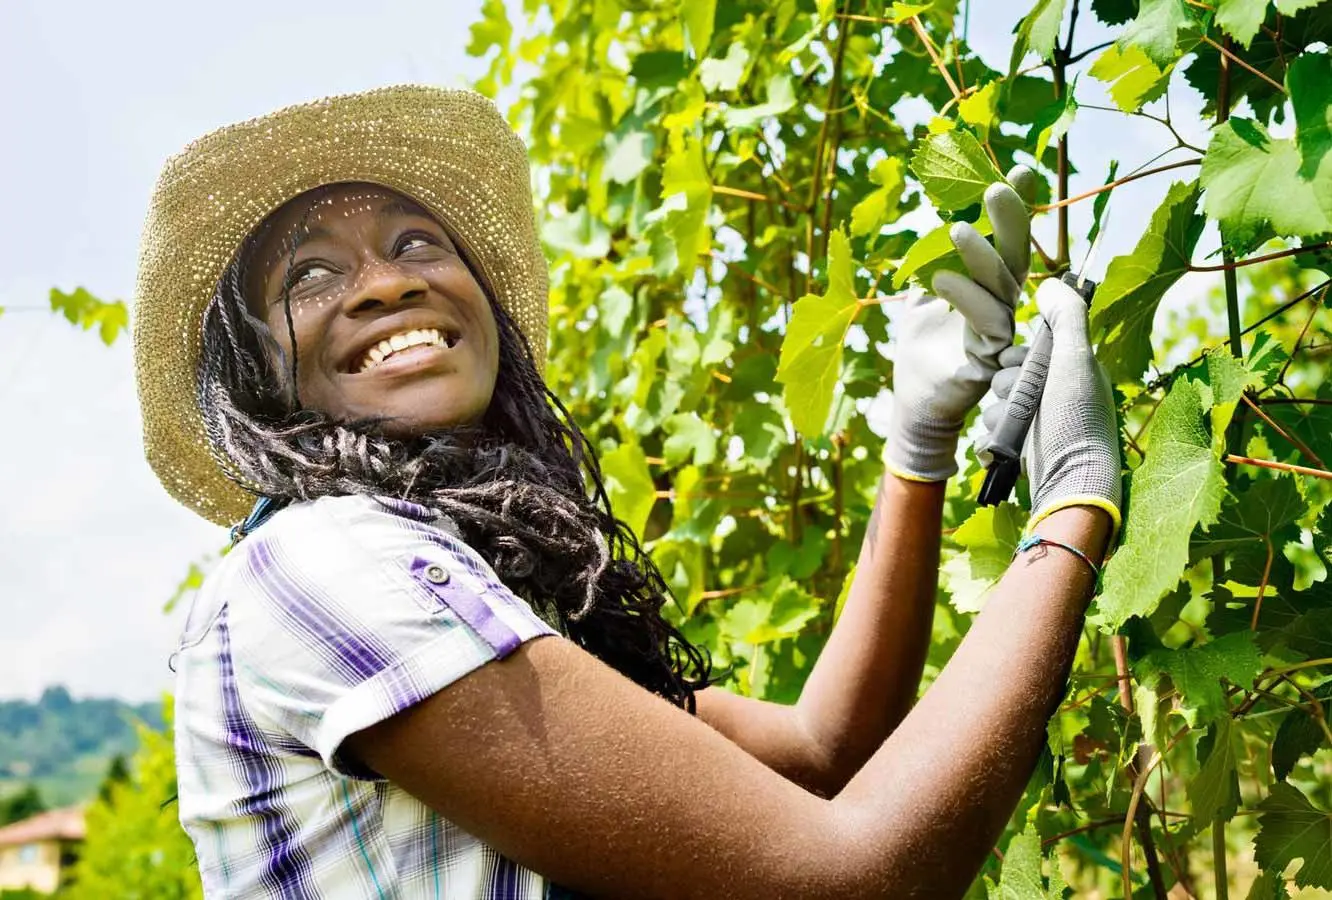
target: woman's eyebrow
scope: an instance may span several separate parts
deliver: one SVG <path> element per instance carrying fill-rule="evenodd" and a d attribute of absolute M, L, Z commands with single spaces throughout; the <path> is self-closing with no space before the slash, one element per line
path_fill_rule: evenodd
<path fill-rule="evenodd" d="M 418 217 L 433 219 L 431 215 L 419 205 L 411 201 L 399 198 L 388 200 L 379 210 L 379 214 L 383 216 L 394 215 Z"/>

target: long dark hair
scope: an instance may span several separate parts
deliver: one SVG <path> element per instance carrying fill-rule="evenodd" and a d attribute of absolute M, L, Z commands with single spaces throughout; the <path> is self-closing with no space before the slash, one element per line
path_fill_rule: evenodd
<path fill-rule="evenodd" d="M 640 685 L 693 713 L 695 692 L 710 681 L 710 659 L 661 616 L 670 593 L 660 573 L 626 524 L 614 516 L 595 453 L 567 410 L 541 379 L 524 336 L 487 287 L 499 337 L 499 368 L 492 401 L 480 424 L 403 438 L 386 436 L 379 421 L 340 422 L 321 412 L 300 408 L 295 379 L 296 346 L 288 296 L 283 296 L 292 353 L 288 359 L 266 324 L 251 313 L 245 301 L 246 268 L 258 231 L 225 272 L 204 315 L 198 401 L 213 447 L 229 464 L 231 477 L 251 491 L 280 500 L 302 501 L 330 495 L 376 494 L 413 501 L 446 514 L 507 586 L 549 619 L 554 617 L 573 641 Z M 288 263 L 304 233 L 304 221 L 290 237 Z"/>

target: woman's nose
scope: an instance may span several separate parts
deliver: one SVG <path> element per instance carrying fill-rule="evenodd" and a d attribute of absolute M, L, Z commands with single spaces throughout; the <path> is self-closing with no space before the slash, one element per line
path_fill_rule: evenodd
<path fill-rule="evenodd" d="M 349 315 L 372 311 L 379 308 L 395 306 L 423 298 L 428 290 L 428 284 L 423 278 L 390 261 L 379 260 L 368 264 L 362 268 L 344 304 L 344 312 Z"/>

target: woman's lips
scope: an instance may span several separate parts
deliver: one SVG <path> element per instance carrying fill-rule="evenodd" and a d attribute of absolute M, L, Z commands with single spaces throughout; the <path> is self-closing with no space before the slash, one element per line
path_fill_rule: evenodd
<path fill-rule="evenodd" d="M 419 372 L 435 367 L 454 353 L 459 342 L 455 341 L 452 346 L 445 344 L 421 344 L 397 351 L 387 358 L 359 372 L 352 374 L 358 377 L 397 376 Z"/>

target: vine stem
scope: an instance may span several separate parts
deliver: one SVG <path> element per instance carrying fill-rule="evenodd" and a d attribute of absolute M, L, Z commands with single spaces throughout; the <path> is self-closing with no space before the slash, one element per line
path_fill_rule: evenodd
<path fill-rule="evenodd" d="M 1258 404 L 1253 401 L 1247 392 L 1241 395 L 1241 399 L 1270 427 L 1295 447 L 1316 466 L 1322 469 L 1328 469 L 1327 464 L 1303 441 L 1295 435 L 1288 432 L 1266 414 Z"/>
<path fill-rule="evenodd" d="M 1216 49 L 1223 55 L 1223 70 L 1229 67 L 1224 63 L 1233 62 L 1263 80 L 1283 94 L 1287 93 L 1284 85 L 1276 81 L 1235 54 L 1229 49 L 1230 41 L 1228 37 L 1223 45 L 1219 43 L 1203 33 L 1201 40 Z"/>
<path fill-rule="evenodd" d="M 798 212 L 806 212 L 805 207 L 777 198 L 773 198 L 757 192 L 715 184 L 712 187 L 714 193 L 762 202 L 775 202 L 788 209 Z"/>
<path fill-rule="evenodd" d="M 1225 458 L 1226 462 L 1259 467 L 1288 472 L 1332 481 L 1332 471 L 1318 469 L 1272 461 L 1255 459 L 1234 454 L 1227 454 Z"/>
<path fill-rule="evenodd" d="M 943 62 L 935 46 L 925 30 L 918 16 L 912 16 L 908 21 L 913 30 L 922 42 L 933 63 L 943 77 L 955 100 L 962 98 L 962 93 Z"/>
<path fill-rule="evenodd" d="M 1200 165 L 1202 159 L 1193 159 L 1173 163 L 1125 176 L 1096 188 L 1077 195 L 1048 204 L 1034 206 L 1033 210 L 1039 212 L 1046 212 L 1062 208 L 1111 190 L 1124 184 L 1162 172 L 1182 167 Z"/>
<path fill-rule="evenodd" d="M 1228 900 L 1228 890 L 1229 886 L 1226 861 L 1227 851 L 1225 839 L 1225 820 L 1219 817 L 1213 819 L 1212 826 L 1213 874 L 1214 879 L 1216 900 Z"/>
<path fill-rule="evenodd" d="M 1158 762 L 1161 755 L 1149 744 L 1144 742 L 1139 745 L 1134 758 L 1126 767 L 1126 772 L 1135 782 L 1135 793 L 1124 820 L 1123 854 L 1125 879 L 1129 870 L 1130 838 L 1132 828 L 1136 826 L 1146 862 L 1149 878 L 1157 897 L 1163 900 L 1167 895 L 1151 831 L 1151 812 L 1148 806 L 1140 806 L 1138 801 L 1146 776 L 1154 766 L 1144 761 L 1155 753 Z M 1135 712 L 1127 655 L 1127 639 L 1122 635 L 1115 635 L 1111 640 L 1117 679 L 1120 705 L 1131 718 Z M 1126 897 L 1132 895 L 1126 890 Z"/>
<path fill-rule="evenodd" d="M 1324 249 L 1332 247 L 1332 241 L 1326 241 L 1321 243 L 1294 248 L 1242 260 L 1232 260 L 1221 265 L 1207 266 L 1190 266 L 1188 270 L 1195 272 L 1205 272 L 1228 271 L 1247 266 Z"/>

